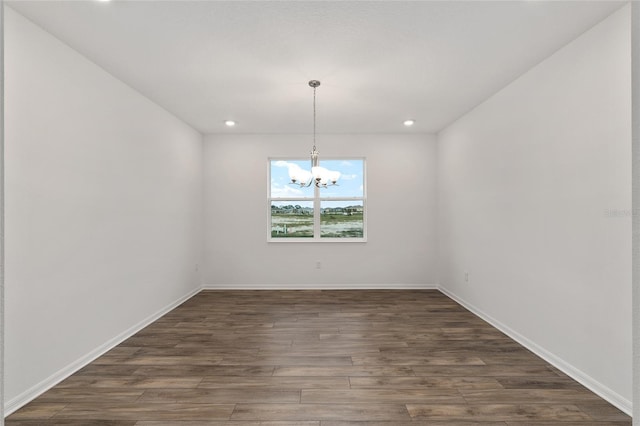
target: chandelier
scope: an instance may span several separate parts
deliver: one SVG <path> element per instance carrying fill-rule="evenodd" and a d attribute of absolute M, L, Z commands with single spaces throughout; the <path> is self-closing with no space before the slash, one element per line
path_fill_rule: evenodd
<path fill-rule="evenodd" d="M 290 184 L 298 185 L 302 187 L 309 187 L 312 183 L 319 188 L 336 185 L 341 175 L 339 171 L 332 171 L 320 166 L 319 165 L 319 153 L 316 147 L 316 89 L 321 83 L 317 80 L 312 80 L 308 83 L 313 89 L 313 146 L 311 154 L 311 171 L 305 170 L 293 163 L 288 163 L 288 168 L 289 176 L 291 180 Z"/>

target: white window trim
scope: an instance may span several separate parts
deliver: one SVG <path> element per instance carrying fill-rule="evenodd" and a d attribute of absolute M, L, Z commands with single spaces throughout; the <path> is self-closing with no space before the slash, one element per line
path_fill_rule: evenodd
<path fill-rule="evenodd" d="M 267 243 L 363 243 L 367 242 L 367 164 L 366 157 L 324 157 L 319 160 L 361 160 L 363 163 L 363 193 L 362 197 L 322 197 L 322 188 L 314 187 L 314 197 L 271 198 L 271 162 L 275 160 L 296 161 L 305 161 L 304 157 L 286 157 L 274 156 L 267 159 L 267 238 Z M 321 201 L 362 201 L 363 209 L 363 237 L 359 238 L 329 238 L 320 236 L 320 207 Z M 310 238 L 273 238 L 271 235 L 271 207 L 272 201 L 300 201 L 313 202 L 314 220 L 314 236 Z"/>

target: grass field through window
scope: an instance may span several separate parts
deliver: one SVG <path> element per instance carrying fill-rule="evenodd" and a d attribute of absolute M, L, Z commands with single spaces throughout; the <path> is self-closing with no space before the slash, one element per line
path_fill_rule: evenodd
<path fill-rule="evenodd" d="M 352 213 L 322 213 L 320 219 L 321 237 L 326 238 L 359 238 L 363 237 L 364 226 L 363 215 L 360 211 Z M 275 213 L 272 213 L 272 223 L 271 236 L 274 238 L 313 238 L 313 214 L 303 214 Z"/>

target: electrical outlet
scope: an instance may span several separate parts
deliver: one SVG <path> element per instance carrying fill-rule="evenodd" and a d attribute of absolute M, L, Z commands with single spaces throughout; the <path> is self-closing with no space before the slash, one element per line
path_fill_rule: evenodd
<path fill-rule="evenodd" d="M 466 271 L 464 271 L 464 278 L 465 282 L 467 282 L 468 284 L 469 280 L 469 273 Z"/>
<path fill-rule="evenodd" d="M 320 269 L 322 268 L 322 264 L 321 261 L 316 261 L 316 269 Z"/>

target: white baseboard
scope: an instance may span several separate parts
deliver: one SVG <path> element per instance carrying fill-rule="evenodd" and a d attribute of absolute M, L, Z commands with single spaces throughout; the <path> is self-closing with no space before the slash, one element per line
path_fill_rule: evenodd
<path fill-rule="evenodd" d="M 444 294 L 452 299 L 508 336 L 532 352 L 572 378 L 619 409 L 630 416 L 632 416 L 632 402 L 591 377 L 556 355 L 548 351 L 534 342 L 507 326 L 443 287 L 439 286 L 439 290 Z"/>
<path fill-rule="evenodd" d="M 19 395 L 8 401 L 4 407 L 4 416 L 7 417 L 11 414 L 73 374 L 127 339 L 195 295 L 201 291 L 201 288 L 197 288 L 173 302 L 106 342 L 80 358 Z"/>
<path fill-rule="evenodd" d="M 299 284 L 206 284 L 201 288 L 204 290 L 439 290 L 438 284 L 429 284 L 425 283 L 413 284 L 404 284 L 400 283 L 394 284 L 330 284 L 307 284 L 303 285 Z"/>

